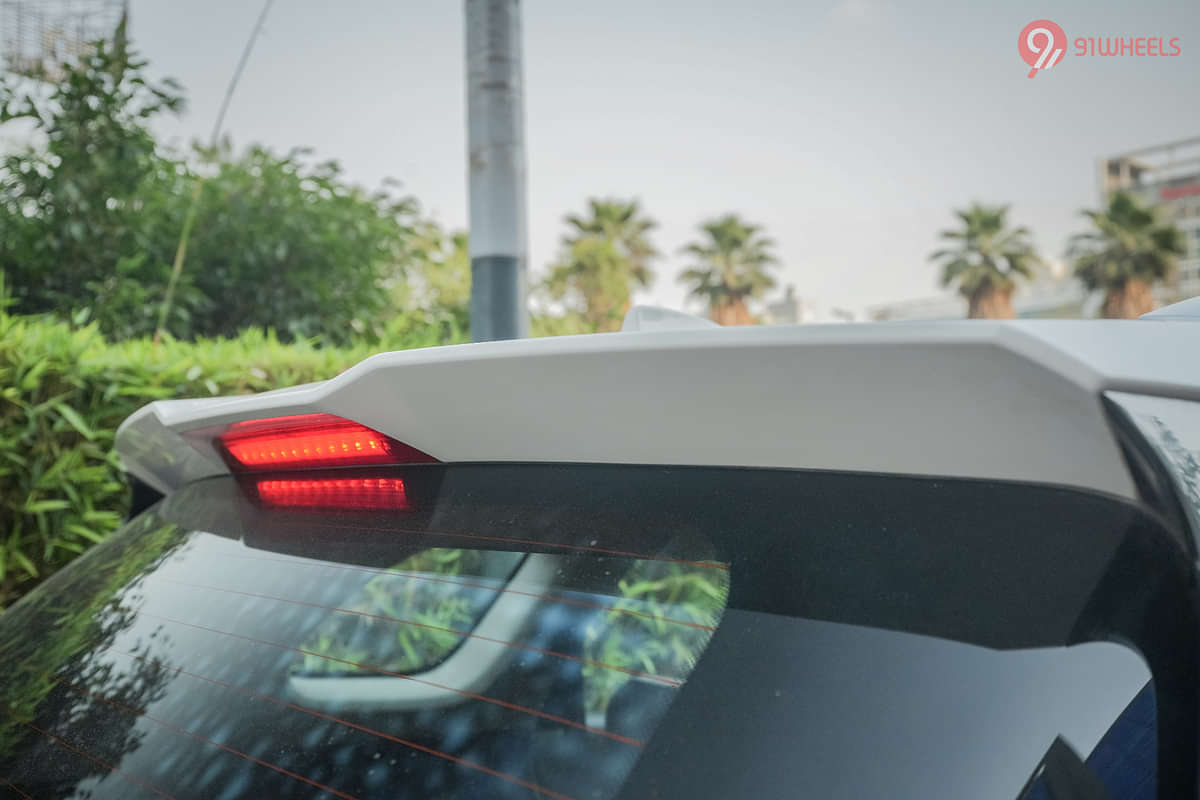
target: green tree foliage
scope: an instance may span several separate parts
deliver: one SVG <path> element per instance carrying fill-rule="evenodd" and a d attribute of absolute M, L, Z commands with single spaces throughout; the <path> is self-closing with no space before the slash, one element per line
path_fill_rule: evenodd
<path fill-rule="evenodd" d="M 136 409 L 152 400 L 256 392 L 330 378 L 379 350 L 430 345 L 439 333 L 435 328 L 418 328 L 415 335 L 345 348 L 316 347 L 306 339 L 283 345 L 276 336 L 258 329 L 245 330 L 237 339 L 204 339 L 191 343 L 169 339 L 156 347 L 146 338 L 108 344 L 93 323 L 77 328 L 66 322 L 8 315 L 0 305 L 0 532 L 0 609 L 115 529 L 128 505 L 128 494 L 112 447 L 117 426 Z"/>
<path fill-rule="evenodd" d="M 685 245 L 683 251 L 694 263 L 679 275 L 679 281 L 689 288 L 689 296 L 705 300 L 709 304 L 712 319 L 721 324 L 749 324 L 753 322 L 747 306 L 748 300 L 759 298 L 776 283 L 769 271 L 779 263 L 773 252 L 775 243 L 763 234 L 761 227 L 742 220 L 732 213 L 701 224 L 702 239 Z"/>
<path fill-rule="evenodd" d="M 657 224 L 644 214 L 637 200 L 590 199 L 587 216 L 569 215 L 565 218 L 570 232 L 562 240 L 562 252 L 546 280 L 545 287 L 551 298 L 561 301 L 591 329 L 602 331 L 618 329 L 630 304 L 633 288 L 648 286 L 654 278 L 649 263 L 658 255 L 650 240 L 650 233 Z"/>
<path fill-rule="evenodd" d="M 0 80 L 0 124 L 13 123 L 32 129 L 34 145 L 0 160 L 0 263 L 18 311 L 29 313 L 81 308 L 106 309 L 114 321 L 148 299 L 145 292 L 134 288 L 153 283 L 155 265 L 150 257 L 154 249 L 143 220 L 160 209 L 161 198 L 146 196 L 146 187 L 171 180 L 172 165 L 163 162 L 146 124 L 155 116 L 183 107 L 179 87 L 169 80 L 155 85 L 144 78 L 145 63 L 136 59 L 123 45 L 100 42 L 96 50 L 46 93 L 41 83 L 11 77 Z M 117 282 L 129 287 L 120 301 L 112 296 Z"/>
<path fill-rule="evenodd" d="M 49 91 L 16 79 L 0 84 L 0 122 L 29 126 L 33 134 L 30 146 L 0 160 L 0 264 L 19 313 L 55 312 L 95 320 L 109 338 L 138 337 L 154 330 L 183 223 L 195 191 L 200 190 L 198 212 L 167 328 L 175 337 L 232 336 L 245 327 L 271 327 L 285 340 L 315 336 L 343 344 L 373 328 L 375 338 L 386 338 L 399 311 L 381 288 L 385 281 L 412 280 L 420 272 L 434 305 L 454 294 L 445 261 L 421 261 L 430 225 L 420 219 L 416 203 L 388 182 L 376 193 L 349 185 L 336 162 L 311 163 L 306 150 L 279 155 L 257 146 L 235 156 L 226 142 L 215 153 L 196 149 L 187 160 L 161 151 L 147 128 L 152 118 L 182 107 L 180 88 L 168 80 L 156 85 L 145 78 L 146 66 L 122 44 L 103 44 Z M 460 329 L 465 326 L 465 313 L 453 318 Z M 439 230 L 435 249 L 444 247 Z"/>
<path fill-rule="evenodd" d="M 388 309 L 407 311 L 408 324 L 446 325 L 463 332 L 468 328 L 471 282 L 471 268 L 467 233 L 463 231 L 446 231 L 435 222 L 423 220 L 415 224 L 407 249 L 383 283 L 388 295 Z M 383 328 L 387 329 L 391 319 L 385 319 Z"/>
<path fill-rule="evenodd" d="M 1155 305 L 1149 288 L 1155 283 L 1165 280 L 1175 272 L 1177 257 L 1184 253 L 1184 237 L 1173 224 L 1164 220 L 1159 209 L 1146 206 L 1125 191 L 1111 194 L 1107 208 L 1098 211 L 1086 210 L 1082 212 L 1092 224 L 1094 230 L 1073 236 L 1068 255 L 1074 260 L 1075 273 L 1089 290 L 1102 290 L 1105 294 L 1102 315 L 1111 318 L 1135 318 L 1152 310 Z"/>
<path fill-rule="evenodd" d="M 409 250 L 417 222 L 416 202 L 384 190 L 370 195 L 344 183 L 339 165 L 333 161 L 307 166 L 301 150 L 280 158 L 255 146 L 238 158 L 221 158 L 215 175 L 205 181 L 181 282 L 185 287 L 180 296 L 190 296 L 190 331 L 199 336 L 232 336 L 249 326 L 273 328 L 286 339 L 318 336 L 344 344 L 382 315 L 388 306 L 381 282 L 396 265 L 414 260 Z"/>
<path fill-rule="evenodd" d="M 556 336 L 589 334 L 597 332 L 596 326 L 588 322 L 581 313 L 569 311 L 563 314 L 537 313 L 531 314 L 530 325 L 530 336 L 536 338 Z"/>
<path fill-rule="evenodd" d="M 962 224 L 961 228 L 941 231 L 940 237 L 955 246 L 937 250 L 929 257 L 942 267 L 941 282 L 943 286 L 956 285 L 960 294 L 968 300 L 968 318 L 1014 318 L 1011 298 L 1018 279 L 1030 279 L 1040 261 L 1029 239 L 1029 231 L 1024 227 L 1010 228 L 1007 220 L 1008 206 L 987 206 L 976 203 L 967 209 L 954 212 Z"/>

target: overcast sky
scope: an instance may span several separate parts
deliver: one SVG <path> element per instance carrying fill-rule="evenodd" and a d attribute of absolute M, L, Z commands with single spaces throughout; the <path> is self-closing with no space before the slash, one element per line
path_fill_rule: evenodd
<path fill-rule="evenodd" d="M 1060 256 L 1081 208 L 1097 204 L 1095 158 L 1200 133 L 1200 1 L 1148 0 L 1102 8 L 1092 0 L 1019 0 L 993 3 L 866 0 L 702 2 L 698 0 L 525 0 L 524 17 L 531 268 L 539 273 L 556 254 L 564 213 L 580 209 L 588 196 L 636 196 L 660 223 L 658 280 L 640 299 L 680 307 L 684 296 L 674 277 L 685 264 L 677 252 L 702 219 L 733 210 L 764 226 L 778 243 L 782 280 L 821 305 L 853 308 L 936 293 L 935 270 L 926 260 L 939 229 L 951 224 L 950 209 L 971 202 L 1010 203 L 1015 221 L 1030 226 L 1046 256 Z M 303 144 L 342 162 L 352 180 L 374 187 L 386 176 L 397 177 L 431 215 L 450 227 L 466 227 L 465 118 L 462 3 L 455 0 L 277 0 L 226 121 L 237 145 L 258 141 L 282 150 Z M 132 34 L 156 73 L 179 78 L 188 90 L 189 111 L 159 128 L 178 144 L 205 135 L 260 4 L 246 0 L 132 0 Z M 1019 30 L 1039 16 L 1058 22 L 1070 41 L 1079 36 L 1180 37 L 1183 55 L 1173 58 L 1066 57 L 1061 65 L 1030 80 L 1016 50 Z"/>

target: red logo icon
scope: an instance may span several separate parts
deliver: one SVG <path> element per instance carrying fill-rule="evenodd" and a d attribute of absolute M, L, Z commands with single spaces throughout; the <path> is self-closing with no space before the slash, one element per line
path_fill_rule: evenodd
<path fill-rule="evenodd" d="M 1021 57 L 1031 68 L 1027 77 L 1033 78 L 1039 70 L 1049 69 L 1056 65 L 1063 57 L 1067 44 L 1065 33 L 1058 25 L 1051 21 L 1042 19 L 1031 22 L 1020 31 L 1018 46 Z"/>

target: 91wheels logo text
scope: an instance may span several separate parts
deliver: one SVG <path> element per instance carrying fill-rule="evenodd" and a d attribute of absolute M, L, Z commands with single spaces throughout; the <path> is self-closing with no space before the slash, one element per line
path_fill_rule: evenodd
<path fill-rule="evenodd" d="M 1061 27 L 1049 20 L 1041 19 L 1029 23 L 1019 32 L 1018 49 L 1021 57 L 1030 68 L 1027 77 L 1032 78 L 1040 71 L 1049 69 L 1060 63 L 1066 53 L 1067 43 L 1066 35 Z M 1180 37 L 1167 38 L 1161 37 L 1079 37 L 1074 40 L 1073 44 L 1075 56 L 1179 56 L 1182 51 Z"/>

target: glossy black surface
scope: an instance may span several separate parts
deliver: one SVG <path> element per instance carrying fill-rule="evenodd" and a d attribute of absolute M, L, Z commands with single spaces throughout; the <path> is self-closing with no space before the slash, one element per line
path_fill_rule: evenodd
<path fill-rule="evenodd" d="M 704 797 L 761 796 L 1014 798 L 1055 735 L 1086 755 L 1154 672 L 1159 742 L 1157 780 L 1166 797 L 1194 780 L 1194 597 L 1187 557 L 1154 519 L 1121 502 L 1073 491 L 984 483 L 781 471 L 562 466 L 426 466 L 387 471 L 405 480 L 412 508 L 382 512 L 266 508 L 232 478 L 202 482 L 172 496 L 0 617 L 0 658 L 8 668 L 0 729 L 0 776 L 36 797 Z M 527 601 L 519 627 L 497 641 L 489 615 L 506 598 Z M 521 582 L 534 557 L 554 559 L 548 585 Z M 472 642 L 502 649 L 505 656 L 486 675 Z M 337 688 L 354 685 L 355 701 Z"/>

